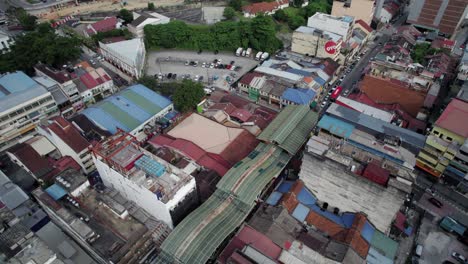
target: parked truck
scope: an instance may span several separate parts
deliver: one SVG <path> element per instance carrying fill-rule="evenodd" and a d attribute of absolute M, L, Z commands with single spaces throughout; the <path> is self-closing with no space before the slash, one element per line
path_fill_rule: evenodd
<path fill-rule="evenodd" d="M 252 49 L 250 48 L 249 47 L 246 51 L 246 57 L 250 57 L 251 53 L 252 53 Z"/>
<path fill-rule="evenodd" d="M 255 57 L 255 60 L 260 60 L 263 53 L 260 51 L 258 52 L 257 53 Z"/>
<path fill-rule="evenodd" d="M 269 55 L 269 53 L 265 52 L 261 55 L 261 58 L 259 58 L 263 61 L 267 59 L 268 59 Z"/>
<path fill-rule="evenodd" d="M 236 51 L 236 56 L 241 56 L 242 52 L 243 52 L 243 48 L 241 47 L 239 47 Z"/>

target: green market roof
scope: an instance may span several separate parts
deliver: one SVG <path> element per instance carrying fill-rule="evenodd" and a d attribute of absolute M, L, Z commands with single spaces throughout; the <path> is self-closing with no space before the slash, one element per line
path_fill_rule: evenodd
<path fill-rule="evenodd" d="M 307 139 L 312 129 L 318 121 L 318 114 L 310 110 L 309 106 L 299 105 L 291 105 L 286 107 L 258 137 L 259 140 L 275 143 L 276 144 L 292 155 L 294 155 L 305 142 Z"/>

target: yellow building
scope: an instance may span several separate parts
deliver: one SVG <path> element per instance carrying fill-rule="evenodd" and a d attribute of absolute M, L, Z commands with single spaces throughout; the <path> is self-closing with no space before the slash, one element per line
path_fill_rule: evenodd
<path fill-rule="evenodd" d="M 466 122 L 468 119 L 468 103 L 457 99 L 453 99 L 436 122 L 429 136 L 427 137 L 425 146 L 420 152 L 417 158 L 416 166 L 436 177 L 440 177 L 450 163 L 454 158 L 460 148 L 468 137 L 468 123 Z"/>
<path fill-rule="evenodd" d="M 333 1 L 333 3 L 331 15 L 336 16 L 353 16 L 356 20 L 361 19 L 369 25 L 371 24 L 375 9 L 374 5 L 375 1 L 371 0 L 354 0 L 352 1 L 344 1 L 346 2 L 338 1 Z"/>

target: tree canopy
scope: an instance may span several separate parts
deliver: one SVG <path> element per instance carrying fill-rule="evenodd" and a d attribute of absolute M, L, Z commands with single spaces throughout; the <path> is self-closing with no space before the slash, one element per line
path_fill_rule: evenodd
<path fill-rule="evenodd" d="M 119 17 L 123 19 L 125 22 L 126 23 L 131 23 L 133 20 L 133 16 L 132 12 L 128 11 L 130 10 L 125 9 L 121 9 L 119 12 Z"/>
<path fill-rule="evenodd" d="M 194 82 L 191 80 L 184 80 L 180 86 L 176 88 L 175 92 L 172 99 L 173 99 L 174 105 L 176 109 L 182 112 L 187 112 L 193 110 L 199 102 L 200 102 L 204 95 L 203 87 L 202 83 Z"/>
<path fill-rule="evenodd" d="M 234 9 L 234 10 L 238 11 L 242 11 L 242 0 L 230 0 L 228 5 Z"/>
<path fill-rule="evenodd" d="M 233 8 L 228 6 L 224 8 L 223 15 L 227 20 L 231 20 L 236 16 L 236 12 Z"/>
<path fill-rule="evenodd" d="M 242 21 L 238 22 L 228 21 L 222 21 L 210 26 L 188 25 L 181 21 L 172 21 L 167 24 L 159 25 L 149 25 L 144 28 L 146 42 L 150 48 L 177 48 L 193 50 L 209 50 L 213 51 L 220 50 L 234 50 L 240 47 L 250 47 L 256 50 L 266 51 L 271 53 L 282 47 L 282 43 L 275 35 L 275 24 L 270 16 L 259 15 L 250 21 Z"/>
<path fill-rule="evenodd" d="M 37 17 L 30 15 L 23 9 L 21 8 L 19 8 L 15 10 L 15 15 L 19 22 L 22 27 L 27 31 L 31 31 L 35 29 L 36 25 Z"/>
<path fill-rule="evenodd" d="M 412 51 L 411 53 L 411 57 L 413 61 L 419 63 L 423 65 L 426 65 L 427 61 L 426 56 L 435 54 L 439 51 L 436 49 L 430 47 L 432 46 L 428 43 L 419 43 L 414 46 Z"/>
<path fill-rule="evenodd" d="M 155 6 L 154 3 L 149 2 L 147 8 L 149 9 L 147 10 L 154 11 L 155 10 Z"/>
<path fill-rule="evenodd" d="M 80 47 L 80 42 L 77 38 L 71 37 L 63 37 L 56 34 L 49 24 L 44 23 L 38 25 L 36 30 L 17 37 L 14 44 L 10 48 L 11 51 L 0 55 L 0 73 L 21 70 L 32 74 L 33 66 L 40 62 L 55 66 L 60 66 L 66 63 L 67 61 L 78 58 L 81 52 Z"/>

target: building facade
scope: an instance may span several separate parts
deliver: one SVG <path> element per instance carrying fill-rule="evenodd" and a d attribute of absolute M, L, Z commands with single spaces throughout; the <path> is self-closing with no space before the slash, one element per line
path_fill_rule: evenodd
<path fill-rule="evenodd" d="M 451 163 L 452 164 L 463 161 L 463 152 L 458 153 L 459 157 L 453 162 L 460 148 L 464 145 L 465 141 L 468 136 L 468 128 L 464 122 L 459 121 L 467 119 L 468 109 L 468 103 L 465 102 L 458 99 L 452 99 L 452 100 L 434 125 L 429 135 L 426 140 L 424 148 L 421 150 L 418 156 L 416 165 L 421 169 L 436 177 L 440 177 Z"/>
<path fill-rule="evenodd" d="M 42 120 L 59 113 L 56 103 L 51 93 L 32 79 L 22 72 L 15 72 L 0 77 L 0 83 L 1 87 L 0 92 L 0 151 L 4 150 L 20 141 L 22 142 L 28 139 L 34 134 L 36 125 Z"/>
<path fill-rule="evenodd" d="M 337 61 L 340 53 L 342 40 L 342 36 L 330 32 L 319 30 L 314 28 L 301 26 L 294 31 L 292 38 L 291 49 L 292 51 L 300 54 L 307 55 L 320 58 L 330 58 Z"/>
<path fill-rule="evenodd" d="M 143 73 L 142 72 L 145 63 L 146 51 L 144 41 L 142 38 L 137 38 L 129 40 L 114 43 L 106 44 L 99 42 L 100 52 L 105 59 L 112 64 L 125 73 L 132 77 L 137 78 L 141 77 Z"/>
<path fill-rule="evenodd" d="M 142 148 L 137 143 L 136 138 L 121 131 L 110 137 L 93 148 L 93 158 L 97 169 L 105 185 L 110 186 L 118 191 L 127 199 L 134 202 L 154 217 L 164 222 L 172 228 L 181 220 L 181 216 L 190 211 L 188 210 L 198 203 L 195 180 L 191 175 L 187 174 L 182 170 L 170 164 Z"/>
<path fill-rule="evenodd" d="M 308 18 L 307 25 L 309 27 L 316 28 L 316 29 L 329 32 L 342 36 L 344 42 L 347 42 L 350 37 L 351 37 L 354 24 L 354 18 L 350 16 L 342 16 L 340 17 L 317 12 L 317 13 L 312 16 Z"/>

